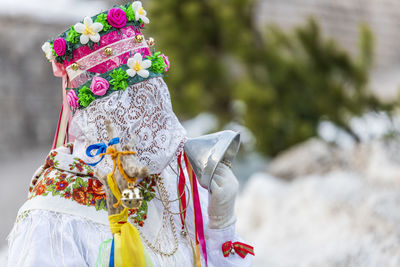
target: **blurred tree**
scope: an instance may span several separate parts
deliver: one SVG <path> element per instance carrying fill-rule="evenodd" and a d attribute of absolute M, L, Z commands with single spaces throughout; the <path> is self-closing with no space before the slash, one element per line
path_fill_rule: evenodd
<path fill-rule="evenodd" d="M 243 24 L 243 20 L 250 22 L 250 1 L 212 0 L 207 1 L 191 0 L 164 0 L 149 2 L 148 9 L 151 21 L 149 27 L 157 42 L 156 46 L 169 56 L 171 63 L 171 68 L 166 79 L 171 91 L 174 110 L 182 117 L 189 118 L 205 110 L 215 113 L 220 119 L 222 123 L 231 119 L 230 105 L 234 95 L 234 81 L 229 74 L 231 63 L 229 59 L 233 47 L 240 46 L 237 55 L 244 49 L 251 49 L 252 46 L 242 47 L 246 44 L 250 44 L 251 38 L 249 31 L 246 27 L 247 23 Z"/>
<path fill-rule="evenodd" d="M 206 110 L 217 115 L 222 125 L 233 118 L 231 104 L 233 99 L 241 99 L 246 103 L 247 109 L 244 116 L 245 123 L 254 134 L 257 140 L 257 149 L 266 154 L 273 155 L 294 144 L 315 135 L 320 120 L 329 120 L 359 140 L 347 124 L 352 116 L 360 115 L 369 110 L 390 110 L 393 105 L 380 103 L 367 89 L 369 70 L 372 64 L 373 46 L 373 35 L 367 26 L 361 27 L 359 57 L 352 57 L 332 40 L 323 37 L 316 21 L 311 19 L 304 25 L 295 29 L 293 33 L 286 33 L 275 26 L 269 26 L 265 33 L 260 33 L 253 23 L 254 0 L 164 0 L 147 2 L 147 6 L 150 17 L 149 31 L 156 37 L 157 46 L 170 57 L 171 68 L 166 79 L 171 92 L 174 109 L 180 117 L 187 118 Z"/>
<path fill-rule="evenodd" d="M 296 28 L 293 33 L 286 33 L 275 26 L 270 26 L 265 36 L 263 47 L 256 51 L 257 56 L 247 66 L 246 78 L 240 79 L 237 89 L 238 94 L 247 104 L 247 111 L 245 117 L 246 124 L 256 136 L 259 150 L 267 154 L 272 155 L 290 146 L 317 134 L 317 128 L 320 121 L 325 120 L 330 121 L 347 132 L 358 142 L 358 137 L 351 129 L 348 124 L 351 117 L 358 116 L 368 111 L 391 110 L 394 105 L 381 103 L 368 89 L 369 70 L 372 64 L 373 44 L 372 32 L 365 26 L 360 27 L 360 52 L 358 57 L 352 57 L 332 40 L 323 37 L 315 20 L 309 19 L 306 25 Z"/>

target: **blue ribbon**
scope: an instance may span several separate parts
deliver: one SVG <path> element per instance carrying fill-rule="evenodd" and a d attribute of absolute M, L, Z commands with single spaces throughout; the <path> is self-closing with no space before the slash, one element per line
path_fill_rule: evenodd
<path fill-rule="evenodd" d="M 101 154 L 106 153 L 107 147 L 112 145 L 120 143 L 119 137 L 114 137 L 116 138 L 111 139 L 107 145 L 105 143 L 101 143 L 90 145 L 86 150 L 86 155 L 89 157 L 95 157 Z M 91 163 L 85 163 L 90 166 L 95 166 L 103 159 L 105 155 L 103 155 L 97 162 Z M 96 154 L 94 155 L 93 156 L 91 152 L 94 150 L 97 150 Z"/>
<path fill-rule="evenodd" d="M 114 248 L 115 250 L 114 245 L 114 237 L 112 240 L 112 244 L 110 254 L 109 267 L 114 267 Z"/>

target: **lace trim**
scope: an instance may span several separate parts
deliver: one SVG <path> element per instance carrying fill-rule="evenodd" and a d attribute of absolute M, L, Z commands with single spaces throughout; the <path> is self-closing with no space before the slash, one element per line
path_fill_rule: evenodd
<path fill-rule="evenodd" d="M 182 151 L 183 144 L 185 140 L 186 131 L 179 122 L 172 110 L 169 91 L 161 76 L 129 86 L 123 91 L 118 91 L 106 97 L 95 100 L 86 108 L 77 111 L 71 122 L 70 135 L 75 138 L 74 154 L 78 157 L 82 158 L 86 162 L 90 160 L 85 153 L 86 148 L 88 145 L 100 142 L 106 142 L 110 139 L 107 134 L 106 129 L 105 122 L 110 121 L 116 133 L 120 138 L 122 144 L 128 144 L 133 138 L 135 145 L 135 150 L 138 154 L 138 158 L 141 164 L 146 166 L 151 173 L 160 173 L 174 157 L 176 153 Z M 99 167 L 100 169 L 109 170 L 113 164 L 103 160 Z"/>

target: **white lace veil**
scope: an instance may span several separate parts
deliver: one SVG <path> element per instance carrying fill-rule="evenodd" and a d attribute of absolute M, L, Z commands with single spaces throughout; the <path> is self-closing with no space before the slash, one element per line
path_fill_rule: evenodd
<path fill-rule="evenodd" d="M 127 144 L 133 137 L 135 141 L 135 149 L 140 163 L 148 167 L 150 173 L 157 173 L 161 172 L 182 148 L 185 140 L 186 132 L 178 120 L 172 109 L 169 91 L 167 86 L 161 77 L 158 77 L 136 84 L 131 85 L 124 90 L 117 91 L 106 97 L 94 101 L 87 107 L 81 110 L 77 111 L 73 117 L 70 125 L 69 134 L 72 138 L 75 138 L 73 154 L 87 162 L 93 162 L 96 160 L 86 156 L 86 148 L 90 145 L 96 143 L 103 142 L 107 144 L 109 138 L 106 131 L 105 122 L 107 119 L 111 122 L 122 144 Z M 105 172 L 110 171 L 111 163 L 103 160 L 98 166 L 104 169 Z"/>

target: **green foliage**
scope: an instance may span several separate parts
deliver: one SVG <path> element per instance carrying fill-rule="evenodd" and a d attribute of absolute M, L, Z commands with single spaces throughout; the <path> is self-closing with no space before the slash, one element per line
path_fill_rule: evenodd
<path fill-rule="evenodd" d="M 128 87 L 128 85 L 127 80 L 128 76 L 125 70 L 118 68 L 119 69 L 115 69 L 110 75 L 110 77 L 113 79 L 108 82 L 112 85 L 113 85 L 113 90 L 119 90 L 117 89 L 124 90 Z"/>
<path fill-rule="evenodd" d="M 259 151 L 272 155 L 290 146 L 316 135 L 318 124 L 323 120 L 330 121 L 350 134 L 358 142 L 358 137 L 348 125 L 350 117 L 359 116 L 367 111 L 390 110 L 392 105 L 384 105 L 368 91 L 368 84 L 369 68 L 372 64 L 372 33 L 366 28 L 362 28 L 360 42 L 365 49 L 361 49 L 360 58 L 353 58 L 346 51 L 342 49 L 331 39 L 324 38 L 315 20 L 311 19 L 305 25 L 297 28 L 292 33 L 286 33 L 277 27 L 269 26 L 262 48 L 258 51 L 258 57 L 254 56 L 252 63 L 247 65 L 247 75 L 238 84 L 237 90 L 238 94 L 247 104 L 247 111 L 245 115 L 245 123 L 249 127 L 256 137 Z"/>
<path fill-rule="evenodd" d="M 112 28 L 112 26 L 108 23 L 107 18 L 107 14 L 103 13 L 102 13 L 98 15 L 95 21 L 96 22 L 98 22 L 102 24 L 103 26 L 103 31 L 105 32 Z"/>
<path fill-rule="evenodd" d="M 78 98 L 80 99 L 78 101 L 81 106 L 86 107 L 95 99 L 91 91 L 86 85 L 79 90 Z"/>
<path fill-rule="evenodd" d="M 78 43 L 79 39 L 78 39 L 80 35 L 75 31 L 74 26 L 71 26 L 70 30 L 68 32 L 68 37 L 66 39 L 67 42 L 74 43 L 72 44 Z"/>
<path fill-rule="evenodd" d="M 155 73 L 163 73 L 165 68 L 167 67 L 163 57 L 162 58 L 161 52 L 157 52 L 152 55 L 153 56 L 148 56 L 146 57 L 147 59 L 152 61 L 152 64 L 150 68 L 149 69 Z"/>
<path fill-rule="evenodd" d="M 124 6 L 120 6 L 121 9 L 125 12 L 127 19 L 127 21 L 134 21 L 135 19 L 135 13 L 134 13 L 132 8 L 132 4 L 129 4 L 127 8 Z"/>
<path fill-rule="evenodd" d="M 158 45 L 169 57 L 172 66 L 166 81 L 170 88 L 175 112 L 182 118 L 188 118 L 203 111 L 212 112 L 218 116 L 221 125 L 235 117 L 231 108 L 232 99 L 243 100 L 247 108 L 243 115 L 244 123 L 256 137 L 258 150 L 267 155 L 273 155 L 290 146 L 317 134 L 317 126 L 323 120 L 329 120 L 349 133 L 357 140 L 358 138 L 348 125 L 350 118 L 372 110 L 392 110 L 393 104 L 383 104 L 368 92 L 369 71 L 373 61 L 373 35 L 367 26 L 361 26 L 359 53 L 358 57 L 354 57 L 338 46 L 334 40 L 324 37 L 316 21 L 312 19 L 292 32 L 286 32 L 275 26 L 268 26 L 262 32 L 255 27 L 253 14 L 255 10 L 253 0 L 165 0 L 150 2 L 147 7 L 150 18 L 149 31 L 154 34 Z"/>
<path fill-rule="evenodd" d="M 174 109 L 181 117 L 189 118 L 204 110 L 210 110 L 222 118 L 230 114 L 226 112 L 229 107 L 233 92 L 230 79 L 225 66 L 223 50 L 219 42 L 219 25 L 213 9 L 210 5 L 210 1 L 185 0 L 150 1 L 146 6 L 151 22 L 147 27 L 154 36 L 158 47 L 162 48 L 164 53 L 169 57 L 171 64 L 166 81 L 171 89 L 172 98 Z"/>

